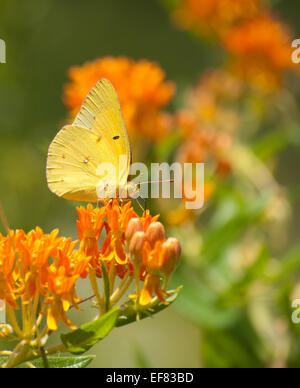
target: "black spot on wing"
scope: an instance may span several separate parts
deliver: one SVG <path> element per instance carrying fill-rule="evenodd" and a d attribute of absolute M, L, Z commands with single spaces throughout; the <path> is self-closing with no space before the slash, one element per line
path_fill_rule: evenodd
<path fill-rule="evenodd" d="M 120 136 L 115 136 L 114 135 L 113 140 L 119 140 L 120 138 Z"/>

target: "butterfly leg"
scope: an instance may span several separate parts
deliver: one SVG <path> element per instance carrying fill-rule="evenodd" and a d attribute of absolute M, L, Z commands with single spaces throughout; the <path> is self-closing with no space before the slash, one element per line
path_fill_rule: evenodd
<path fill-rule="evenodd" d="M 144 214 L 145 210 L 145 207 L 144 209 L 139 200 L 140 199 L 138 198 L 142 198 L 140 197 L 135 199 L 137 200 L 136 201 L 139 206 Z"/>

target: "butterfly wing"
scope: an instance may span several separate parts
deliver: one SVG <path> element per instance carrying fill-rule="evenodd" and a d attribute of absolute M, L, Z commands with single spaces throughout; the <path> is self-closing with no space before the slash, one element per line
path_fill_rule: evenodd
<path fill-rule="evenodd" d="M 102 79 L 92 90 L 87 97 L 73 125 L 64 127 L 58 134 L 50 146 L 47 164 L 47 179 L 50 190 L 59 196 L 70 200 L 86 202 L 97 202 L 98 200 L 112 198 L 116 195 L 116 191 L 120 186 L 124 187 L 127 182 L 131 160 L 131 153 L 129 141 L 120 106 L 116 92 L 110 82 Z M 114 166 L 116 172 L 115 176 L 103 172 L 100 166 L 108 164 Z M 99 188 L 105 187 L 105 193 L 99 194 Z"/>
<path fill-rule="evenodd" d="M 100 137 L 104 137 L 109 143 L 116 154 L 119 155 L 126 156 L 126 162 L 120 166 L 120 185 L 126 185 L 128 177 L 131 161 L 131 151 L 129 139 L 122 113 L 117 93 L 111 83 L 106 79 L 101 79 L 90 92 L 83 104 L 82 107 L 73 124 L 86 128 L 90 130 Z"/>

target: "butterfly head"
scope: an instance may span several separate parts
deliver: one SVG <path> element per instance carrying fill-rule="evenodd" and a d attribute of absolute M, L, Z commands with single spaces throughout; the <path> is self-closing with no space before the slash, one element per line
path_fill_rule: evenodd
<path fill-rule="evenodd" d="M 128 197 L 131 198 L 135 199 L 139 197 L 140 191 L 139 185 L 133 182 L 128 182 L 127 185 L 127 189 Z"/>

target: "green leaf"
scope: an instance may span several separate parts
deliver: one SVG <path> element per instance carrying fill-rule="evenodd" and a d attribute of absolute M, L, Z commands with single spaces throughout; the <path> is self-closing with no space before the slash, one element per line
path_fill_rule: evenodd
<path fill-rule="evenodd" d="M 298 244 L 292 248 L 284 257 L 282 257 L 280 261 L 281 265 L 276 273 L 276 274 L 271 277 L 273 281 L 285 280 L 286 278 L 300 269 L 300 244 Z"/>
<path fill-rule="evenodd" d="M 121 313 L 118 318 L 116 325 L 116 327 L 121 327 L 137 321 L 142 320 L 146 318 L 154 315 L 164 310 L 170 306 L 177 299 L 181 292 L 183 287 L 181 286 L 175 290 L 169 291 L 167 292 L 171 295 L 165 300 L 168 302 L 168 306 L 160 302 L 155 305 L 156 306 L 151 307 L 141 308 L 142 307 L 137 307 L 135 301 L 130 301 L 125 304 L 121 307 Z"/>
<path fill-rule="evenodd" d="M 95 358 L 95 356 L 85 356 L 83 357 L 48 357 L 48 362 L 49 368 L 54 369 L 83 369 L 87 367 Z M 43 360 L 40 358 L 30 362 L 35 368 L 39 369 L 43 369 L 44 365 Z M 8 359 L 8 357 L 0 357 L 0 365 L 4 364 Z M 30 366 L 23 364 L 17 367 L 19 369 L 26 369 Z"/>
<path fill-rule="evenodd" d="M 267 160 L 275 155 L 289 145 L 290 141 L 288 131 L 285 130 L 285 128 L 279 128 L 272 132 L 267 134 L 261 139 L 253 145 L 253 150 L 257 157 L 262 160 Z"/>
<path fill-rule="evenodd" d="M 224 255 L 224 250 L 236 243 L 252 225 L 256 224 L 261 218 L 265 209 L 266 201 L 264 197 L 262 200 L 258 200 L 254 203 L 248 205 L 239 209 L 227 220 L 219 225 L 213 225 L 207 228 L 203 233 L 203 248 L 201 254 L 205 261 L 210 262 L 210 263 L 217 260 Z"/>
<path fill-rule="evenodd" d="M 218 296 L 211 287 L 207 286 L 205 283 L 193 278 L 192 271 L 183 271 L 177 270 L 173 277 L 173 281 L 182 283 L 184 286 L 182 296 L 176 304 L 176 310 L 188 319 L 192 321 L 203 328 L 214 329 L 219 329 L 228 327 L 237 319 L 238 313 L 235 307 L 220 308 L 218 301 Z"/>
<path fill-rule="evenodd" d="M 115 326 L 120 313 L 119 307 L 110 311 L 99 319 L 95 321 L 85 324 L 78 329 L 70 333 L 65 335 L 61 335 L 62 341 L 66 348 L 68 352 L 79 355 L 84 353 L 91 348 L 108 335 Z"/>
<path fill-rule="evenodd" d="M 225 330 L 212 330 L 206 329 L 202 330 L 201 351 L 203 363 L 206 368 L 261 368 L 266 366 L 264 362 L 266 355 L 264 347 L 246 312 L 242 312 L 241 317 Z"/>
<path fill-rule="evenodd" d="M 95 356 L 85 356 L 83 357 L 48 357 L 48 362 L 50 370 L 51 369 L 83 369 L 87 367 L 95 358 Z M 44 369 L 44 366 L 43 361 L 41 358 L 31 362 L 37 369 Z M 18 368 L 28 368 L 28 366 L 23 364 Z"/>
<path fill-rule="evenodd" d="M 249 292 L 249 289 L 254 282 L 258 279 L 265 280 L 269 279 L 266 269 L 270 259 L 270 254 L 269 249 L 265 243 L 262 245 L 256 260 L 252 265 L 247 268 L 239 278 L 231 283 L 227 290 L 224 291 L 220 296 L 220 300 L 224 306 L 224 307 L 232 305 L 241 305 Z"/>

